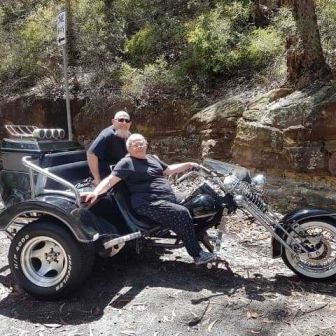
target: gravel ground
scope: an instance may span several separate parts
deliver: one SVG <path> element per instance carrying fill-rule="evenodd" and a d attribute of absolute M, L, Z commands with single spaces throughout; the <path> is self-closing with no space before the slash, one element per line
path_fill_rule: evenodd
<path fill-rule="evenodd" d="M 2 233 L 0 238 L 0 331 L 3 336 L 8 335 L 149 335 L 157 336 L 162 335 L 292 335 L 336 335 L 336 301 L 334 284 L 307 282 L 302 281 L 283 265 L 280 259 L 270 259 L 270 237 L 263 229 L 244 221 L 240 214 L 230 219 L 221 254 L 229 263 L 229 269 L 222 264 L 217 268 L 208 269 L 204 266 L 195 266 L 183 248 L 173 252 L 148 250 L 139 255 L 122 253 L 110 259 L 98 259 L 91 276 L 73 296 L 66 299 L 53 302 L 39 302 L 23 292 L 14 285 L 8 266 L 7 257 L 9 242 Z"/>

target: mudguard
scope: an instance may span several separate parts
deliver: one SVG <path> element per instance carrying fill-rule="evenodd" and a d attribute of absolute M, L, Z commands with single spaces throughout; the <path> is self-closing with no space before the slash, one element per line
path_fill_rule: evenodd
<path fill-rule="evenodd" d="M 93 242 L 99 238 L 99 234 L 93 226 L 89 226 L 81 220 L 77 213 L 79 209 L 72 198 L 49 195 L 44 195 L 32 200 L 28 200 L 14 205 L 4 210 L 0 215 L 0 230 L 6 230 L 16 218 L 27 213 L 41 213 L 51 218 L 53 217 L 64 224 L 74 235 L 77 240 L 84 243 Z"/>
<path fill-rule="evenodd" d="M 280 224 L 286 229 L 295 223 L 299 223 L 305 220 L 310 219 L 315 219 L 328 218 L 332 219 L 336 221 L 336 211 L 327 209 L 319 208 L 305 208 L 301 209 L 298 209 L 291 212 L 286 215 L 281 219 Z M 282 245 L 274 238 L 272 238 L 272 257 L 275 258 L 282 256 Z M 284 238 L 285 234 L 281 229 L 277 228 L 275 232 L 282 238 Z"/>

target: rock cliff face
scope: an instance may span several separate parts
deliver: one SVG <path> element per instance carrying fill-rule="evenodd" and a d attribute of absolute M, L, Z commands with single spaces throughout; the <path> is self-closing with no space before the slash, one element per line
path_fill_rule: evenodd
<path fill-rule="evenodd" d="M 114 98 L 98 97 L 88 105 L 85 99 L 72 101 L 72 112 L 75 134 L 84 145 L 88 145 L 101 129 L 109 125 L 115 112 L 121 109 L 130 111 L 133 121 L 132 131 L 143 133 L 150 141 L 150 150 L 169 162 L 196 160 L 209 157 L 224 161 L 233 162 L 249 168 L 254 172 L 263 172 L 268 176 L 267 191 L 268 199 L 274 206 L 283 211 L 306 205 L 336 208 L 336 88 L 332 86 L 325 86 L 319 89 L 293 92 L 289 89 L 276 89 L 247 103 L 237 96 L 221 101 L 200 111 L 191 101 L 186 100 L 161 102 L 159 106 L 136 109 L 131 102 Z M 0 103 L 0 122 L 30 124 L 46 127 L 66 127 L 65 104 L 63 100 L 52 100 L 31 95 Z"/>
<path fill-rule="evenodd" d="M 7 100 L 0 101 L 0 140 L 6 135 L 3 125 L 8 124 L 34 125 L 40 127 L 63 128 L 67 131 L 67 120 L 65 102 L 63 99 L 52 99 L 48 97 L 32 94 L 28 94 L 24 96 L 13 97 Z M 72 116 L 76 116 L 85 103 L 84 99 L 73 99 L 71 102 L 71 110 Z"/>
<path fill-rule="evenodd" d="M 282 210 L 308 205 L 332 207 L 336 208 L 336 107 L 336 89 L 332 86 L 326 86 L 314 91 L 292 92 L 288 89 L 277 89 L 247 104 L 246 109 L 239 99 L 218 103 L 200 112 L 191 119 L 191 123 L 199 133 L 202 140 L 202 156 L 211 156 L 218 159 L 232 161 L 238 164 L 249 168 L 253 171 L 261 171 L 267 174 L 268 178 L 267 194 L 270 201 Z"/>

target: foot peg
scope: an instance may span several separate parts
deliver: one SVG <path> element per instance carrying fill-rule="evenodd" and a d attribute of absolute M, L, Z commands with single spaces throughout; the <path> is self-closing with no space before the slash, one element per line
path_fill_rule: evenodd
<path fill-rule="evenodd" d="M 139 231 L 136 232 L 116 238 L 109 240 L 104 243 L 104 248 L 107 249 L 108 249 L 116 245 L 121 244 L 134 239 L 140 238 L 142 235 L 143 234 Z"/>

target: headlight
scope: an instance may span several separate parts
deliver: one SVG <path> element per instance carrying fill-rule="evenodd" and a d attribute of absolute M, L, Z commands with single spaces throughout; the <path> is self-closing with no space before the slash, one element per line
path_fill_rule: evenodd
<path fill-rule="evenodd" d="M 258 188 L 256 189 L 262 190 L 264 185 L 266 181 L 266 179 L 264 175 L 260 174 L 257 175 L 252 178 L 252 185 L 256 187 Z"/>

